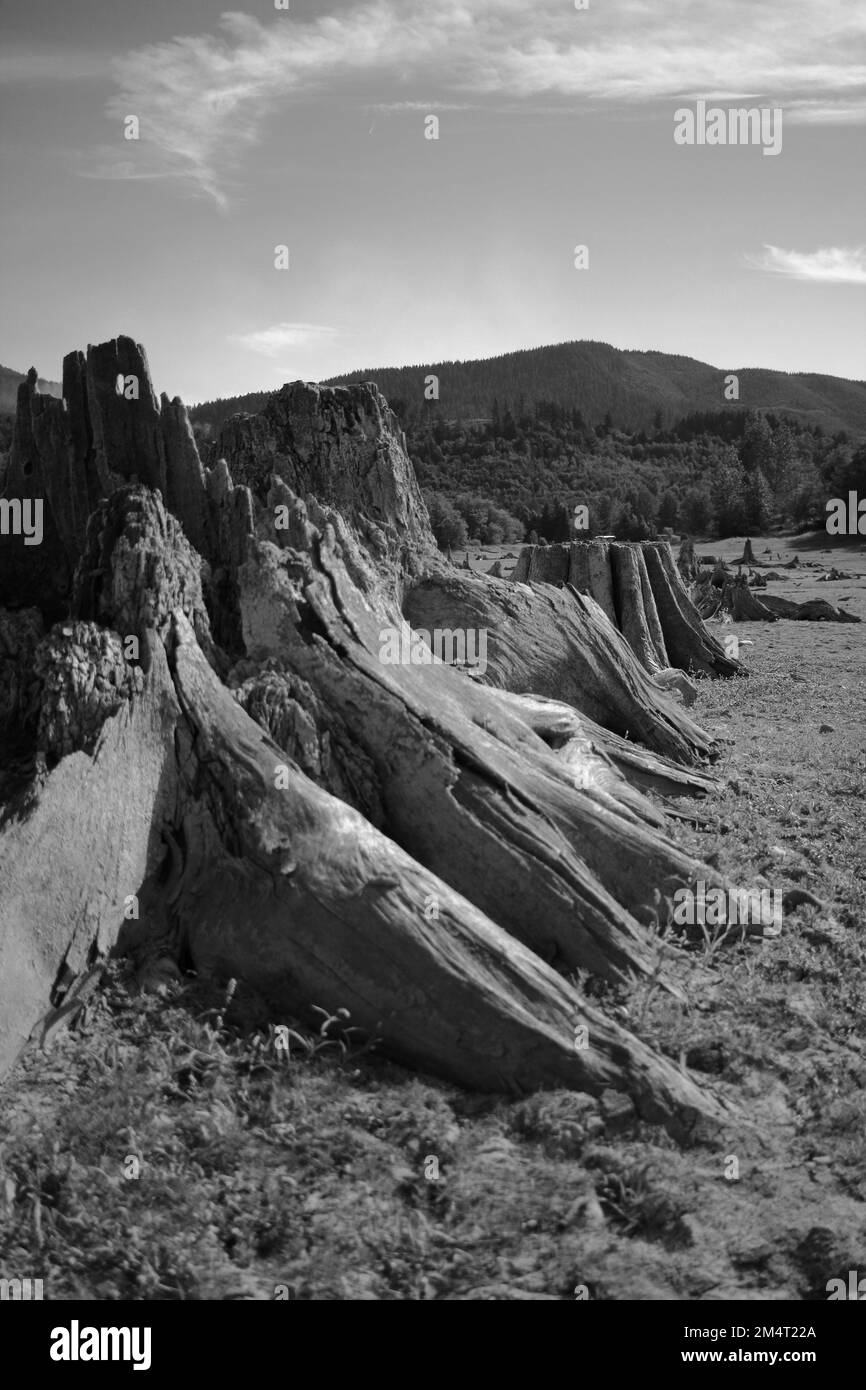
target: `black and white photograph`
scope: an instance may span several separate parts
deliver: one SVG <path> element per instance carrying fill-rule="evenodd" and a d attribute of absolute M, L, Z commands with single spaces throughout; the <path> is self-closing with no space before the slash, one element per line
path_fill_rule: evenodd
<path fill-rule="evenodd" d="M 89 1361 L 163 1375 L 180 1322 L 156 1303 L 566 1301 L 569 1342 L 621 1366 L 808 1363 L 820 1375 L 851 1317 L 820 1305 L 866 1298 L 866 8 L 844 0 L 254 0 L 232 10 L 212 0 L 2 0 L 0 21 L 0 1302 L 27 1368 L 86 1376 Z M 206 1316 L 218 1373 L 220 1323 L 284 1340 L 304 1322 L 235 1308 Z"/>

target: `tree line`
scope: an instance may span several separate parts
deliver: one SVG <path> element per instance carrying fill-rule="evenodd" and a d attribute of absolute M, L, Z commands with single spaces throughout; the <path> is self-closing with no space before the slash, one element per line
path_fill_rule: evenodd
<path fill-rule="evenodd" d="M 696 536 L 758 534 L 780 526 L 802 531 L 824 527 L 827 499 L 855 490 L 866 496 L 866 448 L 841 431 L 831 436 L 820 429 L 759 412 L 711 412 L 691 415 L 666 428 L 659 413 L 651 429 L 616 430 L 609 416 L 596 426 L 587 425 L 580 412 L 543 399 L 519 415 L 493 405 L 488 419 L 450 422 L 435 414 L 420 422 L 402 419 L 399 400 L 392 403 L 407 437 L 407 446 L 429 506 L 439 545 L 459 548 L 469 540 L 496 544 L 526 538 L 554 542 L 568 539 L 574 506 L 588 507 L 588 535 L 611 534 L 626 540 L 652 539 L 666 528 Z"/>

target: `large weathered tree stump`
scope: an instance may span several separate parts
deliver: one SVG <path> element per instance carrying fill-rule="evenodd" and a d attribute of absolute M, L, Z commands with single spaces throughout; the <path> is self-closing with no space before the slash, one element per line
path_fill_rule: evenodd
<path fill-rule="evenodd" d="M 698 881 L 724 888 L 717 874 L 681 851 L 666 834 L 664 806 L 644 793 L 703 794 L 715 745 L 659 680 L 681 658 L 712 674 L 735 672 L 690 607 L 666 547 L 549 547 L 549 572 L 518 584 L 455 571 L 439 556 L 396 422 L 374 386 L 324 389 L 299 382 L 276 393 L 260 416 L 231 419 L 203 467 L 179 401 L 155 400 L 142 349 L 124 338 L 66 358 L 63 401 L 49 404 L 24 384 L 6 486 L 11 497 L 39 490 L 47 511 L 43 554 L 11 545 L 0 551 L 0 731 L 20 770 L 3 788 L 0 849 L 0 1066 L 8 1065 L 32 1027 L 91 962 L 114 947 L 136 904 L 136 936 L 188 955 L 199 970 L 248 978 L 280 1012 L 343 1007 L 394 1056 L 474 1087 L 516 1089 L 551 1084 L 628 1090 L 642 1114 L 683 1133 L 698 1115 L 721 1115 L 719 1104 L 684 1073 L 592 1007 L 570 980 L 578 970 L 621 984 L 659 969 L 654 940 L 667 896 Z M 457 667 L 436 652 L 436 628 L 488 630 L 485 670 Z M 116 375 L 140 379 L 137 399 L 117 396 Z M 574 1045 L 585 1025 L 589 1047 Z"/>
<path fill-rule="evenodd" d="M 742 664 L 730 658 L 705 627 L 686 590 L 667 542 L 611 543 L 602 540 L 574 542 L 569 545 L 524 548 L 511 576 L 512 582 L 534 582 L 560 586 L 592 597 L 615 627 L 623 634 L 644 669 L 662 685 L 677 688 L 677 672 L 713 676 L 746 675 Z"/>

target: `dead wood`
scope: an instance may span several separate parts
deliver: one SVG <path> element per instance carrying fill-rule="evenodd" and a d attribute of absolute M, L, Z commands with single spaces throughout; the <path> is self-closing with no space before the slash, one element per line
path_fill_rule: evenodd
<path fill-rule="evenodd" d="M 797 604 L 776 595 L 764 594 L 760 602 L 775 616 L 803 621 L 822 621 L 842 623 L 860 623 L 860 617 L 822 600 L 810 600 Z"/>
<path fill-rule="evenodd" d="M 560 588 L 547 584 L 525 584 L 435 573 L 429 574 L 407 592 L 403 612 L 414 628 L 487 630 L 489 635 L 484 681 L 499 688 L 561 700 L 622 737 L 627 737 L 674 761 L 691 764 L 716 757 L 714 739 L 698 727 L 640 663 L 629 645 L 593 598 L 570 587 Z"/>
<path fill-rule="evenodd" d="M 701 794 L 716 746 L 658 683 L 682 656 L 714 674 L 734 673 L 690 606 L 667 547 L 542 547 L 524 561 L 536 577 L 517 583 L 456 571 L 438 556 L 416 480 L 389 408 L 373 387 L 321 388 L 300 382 L 274 395 L 260 415 L 231 419 L 203 467 L 180 401 L 155 400 L 142 348 L 123 338 L 66 359 L 63 402 L 45 406 L 29 381 L 22 389 L 7 488 L 36 476 L 47 500 L 46 552 L 36 559 L 11 546 L 0 559 L 0 735 L 37 769 L 6 799 L 0 830 L 0 1066 L 9 1064 L 29 1030 L 88 968 L 132 932 L 188 954 L 199 971 L 249 978 L 281 1013 L 343 1008 L 393 1056 L 477 1088 L 516 1089 L 550 1085 L 626 1089 L 643 1115 L 683 1134 L 698 1115 L 720 1117 L 720 1106 L 683 1073 L 592 1006 L 563 976 L 580 970 L 623 986 L 642 973 L 673 989 L 654 947 L 665 896 L 698 880 L 724 887 L 717 875 L 682 852 L 666 833 L 665 810 L 643 792 Z M 490 652 L 474 676 L 440 659 L 414 628 L 486 629 Z M 114 378 L 132 371 L 141 375 L 139 400 L 116 397 Z M 589 1047 L 575 1046 L 575 1030 L 586 1025 Z"/>

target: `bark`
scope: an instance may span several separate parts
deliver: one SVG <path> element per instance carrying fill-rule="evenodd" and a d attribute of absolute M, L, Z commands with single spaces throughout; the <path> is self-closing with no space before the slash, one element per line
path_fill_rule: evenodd
<path fill-rule="evenodd" d="M 618 619 L 612 574 L 610 564 L 610 549 L 608 541 L 601 541 L 592 543 L 577 542 L 572 545 L 569 565 L 568 582 L 574 588 L 593 597 L 611 623 L 616 627 Z"/>
<path fill-rule="evenodd" d="M 612 571 L 615 583 L 618 626 L 644 668 L 653 676 L 670 665 L 665 648 L 656 606 L 642 553 L 637 548 L 627 544 L 615 543 L 610 547 Z M 646 611 L 645 593 L 650 600 L 652 619 Z"/>
<path fill-rule="evenodd" d="M 642 551 L 638 546 L 614 543 L 610 548 L 612 571 L 614 579 L 618 625 L 641 664 L 664 689 L 678 691 L 686 706 L 693 704 L 697 695 L 696 689 L 683 672 L 672 667 L 665 648 L 664 638 Z"/>
<path fill-rule="evenodd" d="M 726 656 L 723 648 L 708 631 L 686 592 L 672 559 L 669 546 L 659 542 L 645 542 L 642 547 L 651 584 L 671 661 L 682 669 L 710 676 L 743 674 L 740 663 Z"/>

